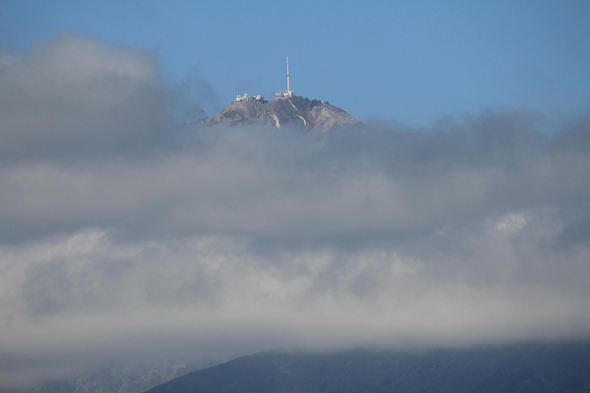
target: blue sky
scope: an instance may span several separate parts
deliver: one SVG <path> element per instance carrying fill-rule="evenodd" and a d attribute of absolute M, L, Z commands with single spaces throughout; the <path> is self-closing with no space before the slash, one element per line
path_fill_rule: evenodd
<path fill-rule="evenodd" d="M 12 51 L 23 51 L 36 40 L 46 40 L 65 31 L 124 45 L 136 45 L 157 54 L 163 75 L 173 83 L 182 84 L 197 75 L 206 80 L 217 94 L 204 105 L 208 112 L 216 112 L 244 91 L 269 97 L 284 86 L 284 58 L 290 56 L 292 90 L 298 95 L 325 100 L 346 110 L 361 120 L 376 118 L 396 121 L 411 125 L 426 125 L 443 116 L 508 107 L 526 108 L 567 117 L 585 112 L 590 104 L 590 1 L 227 1 L 2 1 L 0 5 L 0 42 Z"/>

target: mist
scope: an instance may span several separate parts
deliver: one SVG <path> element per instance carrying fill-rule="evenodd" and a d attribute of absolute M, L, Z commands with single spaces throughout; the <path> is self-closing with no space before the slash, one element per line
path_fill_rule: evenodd
<path fill-rule="evenodd" d="M 178 90 L 169 88 L 158 71 L 158 57 L 137 48 L 121 47 L 69 34 L 32 45 L 26 52 L 2 54 L 0 61 L 0 380 L 6 387 L 72 375 L 82 367 L 122 359 L 132 362 L 148 358 L 211 355 L 230 357 L 270 349 L 334 350 L 355 347 L 402 348 L 457 346 L 536 340 L 585 339 L 590 335 L 590 173 L 590 114 L 555 129 L 549 116 L 524 109 L 499 109 L 445 118 L 430 127 L 415 128 L 381 122 L 319 135 L 293 129 L 255 127 L 199 128 L 174 121 Z"/>

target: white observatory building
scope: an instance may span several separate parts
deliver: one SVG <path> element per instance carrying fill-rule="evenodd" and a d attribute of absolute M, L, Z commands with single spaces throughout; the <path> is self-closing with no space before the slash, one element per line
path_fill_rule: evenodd
<path fill-rule="evenodd" d="M 287 98 L 291 98 L 293 95 L 290 89 L 289 65 L 288 57 L 287 56 L 286 69 L 286 90 L 283 90 L 276 93 L 274 99 Z M 265 101 L 260 95 L 251 96 L 246 93 L 245 92 L 243 96 L 237 95 L 236 102 L 251 101 L 249 100 Z"/>

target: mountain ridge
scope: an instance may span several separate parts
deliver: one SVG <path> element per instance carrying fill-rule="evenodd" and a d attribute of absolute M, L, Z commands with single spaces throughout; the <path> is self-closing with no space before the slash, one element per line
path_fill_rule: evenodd
<path fill-rule="evenodd" d="M 348 393 L 372 392 L 487 393 L 495 392 L 512 393 L 590 393 L 590 344 L 585 342 L 562 344 L 534 344 L 457 349 L 442 349 L 423 353 L 361 350 L 332 353 L 314 353 L 270 351 L 243 357 L 180 377 L 149 390 L 145 393 L 184 393 L 193 392 L 226 393 L 325 393 L 333 392 Z"/>

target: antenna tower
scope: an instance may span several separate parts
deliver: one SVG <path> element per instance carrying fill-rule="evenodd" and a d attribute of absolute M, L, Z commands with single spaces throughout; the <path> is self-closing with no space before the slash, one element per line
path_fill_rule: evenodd
<path fill-rule="evenodd" d="M 287 89 L 286 88 L 288 97 L 289 96 L 291 95 L 290 88 L 289 70 L 289 63 L 288 58 L 287 56 L 287 61 L 286 65 L 287 71 L 286 77 Z"/>

